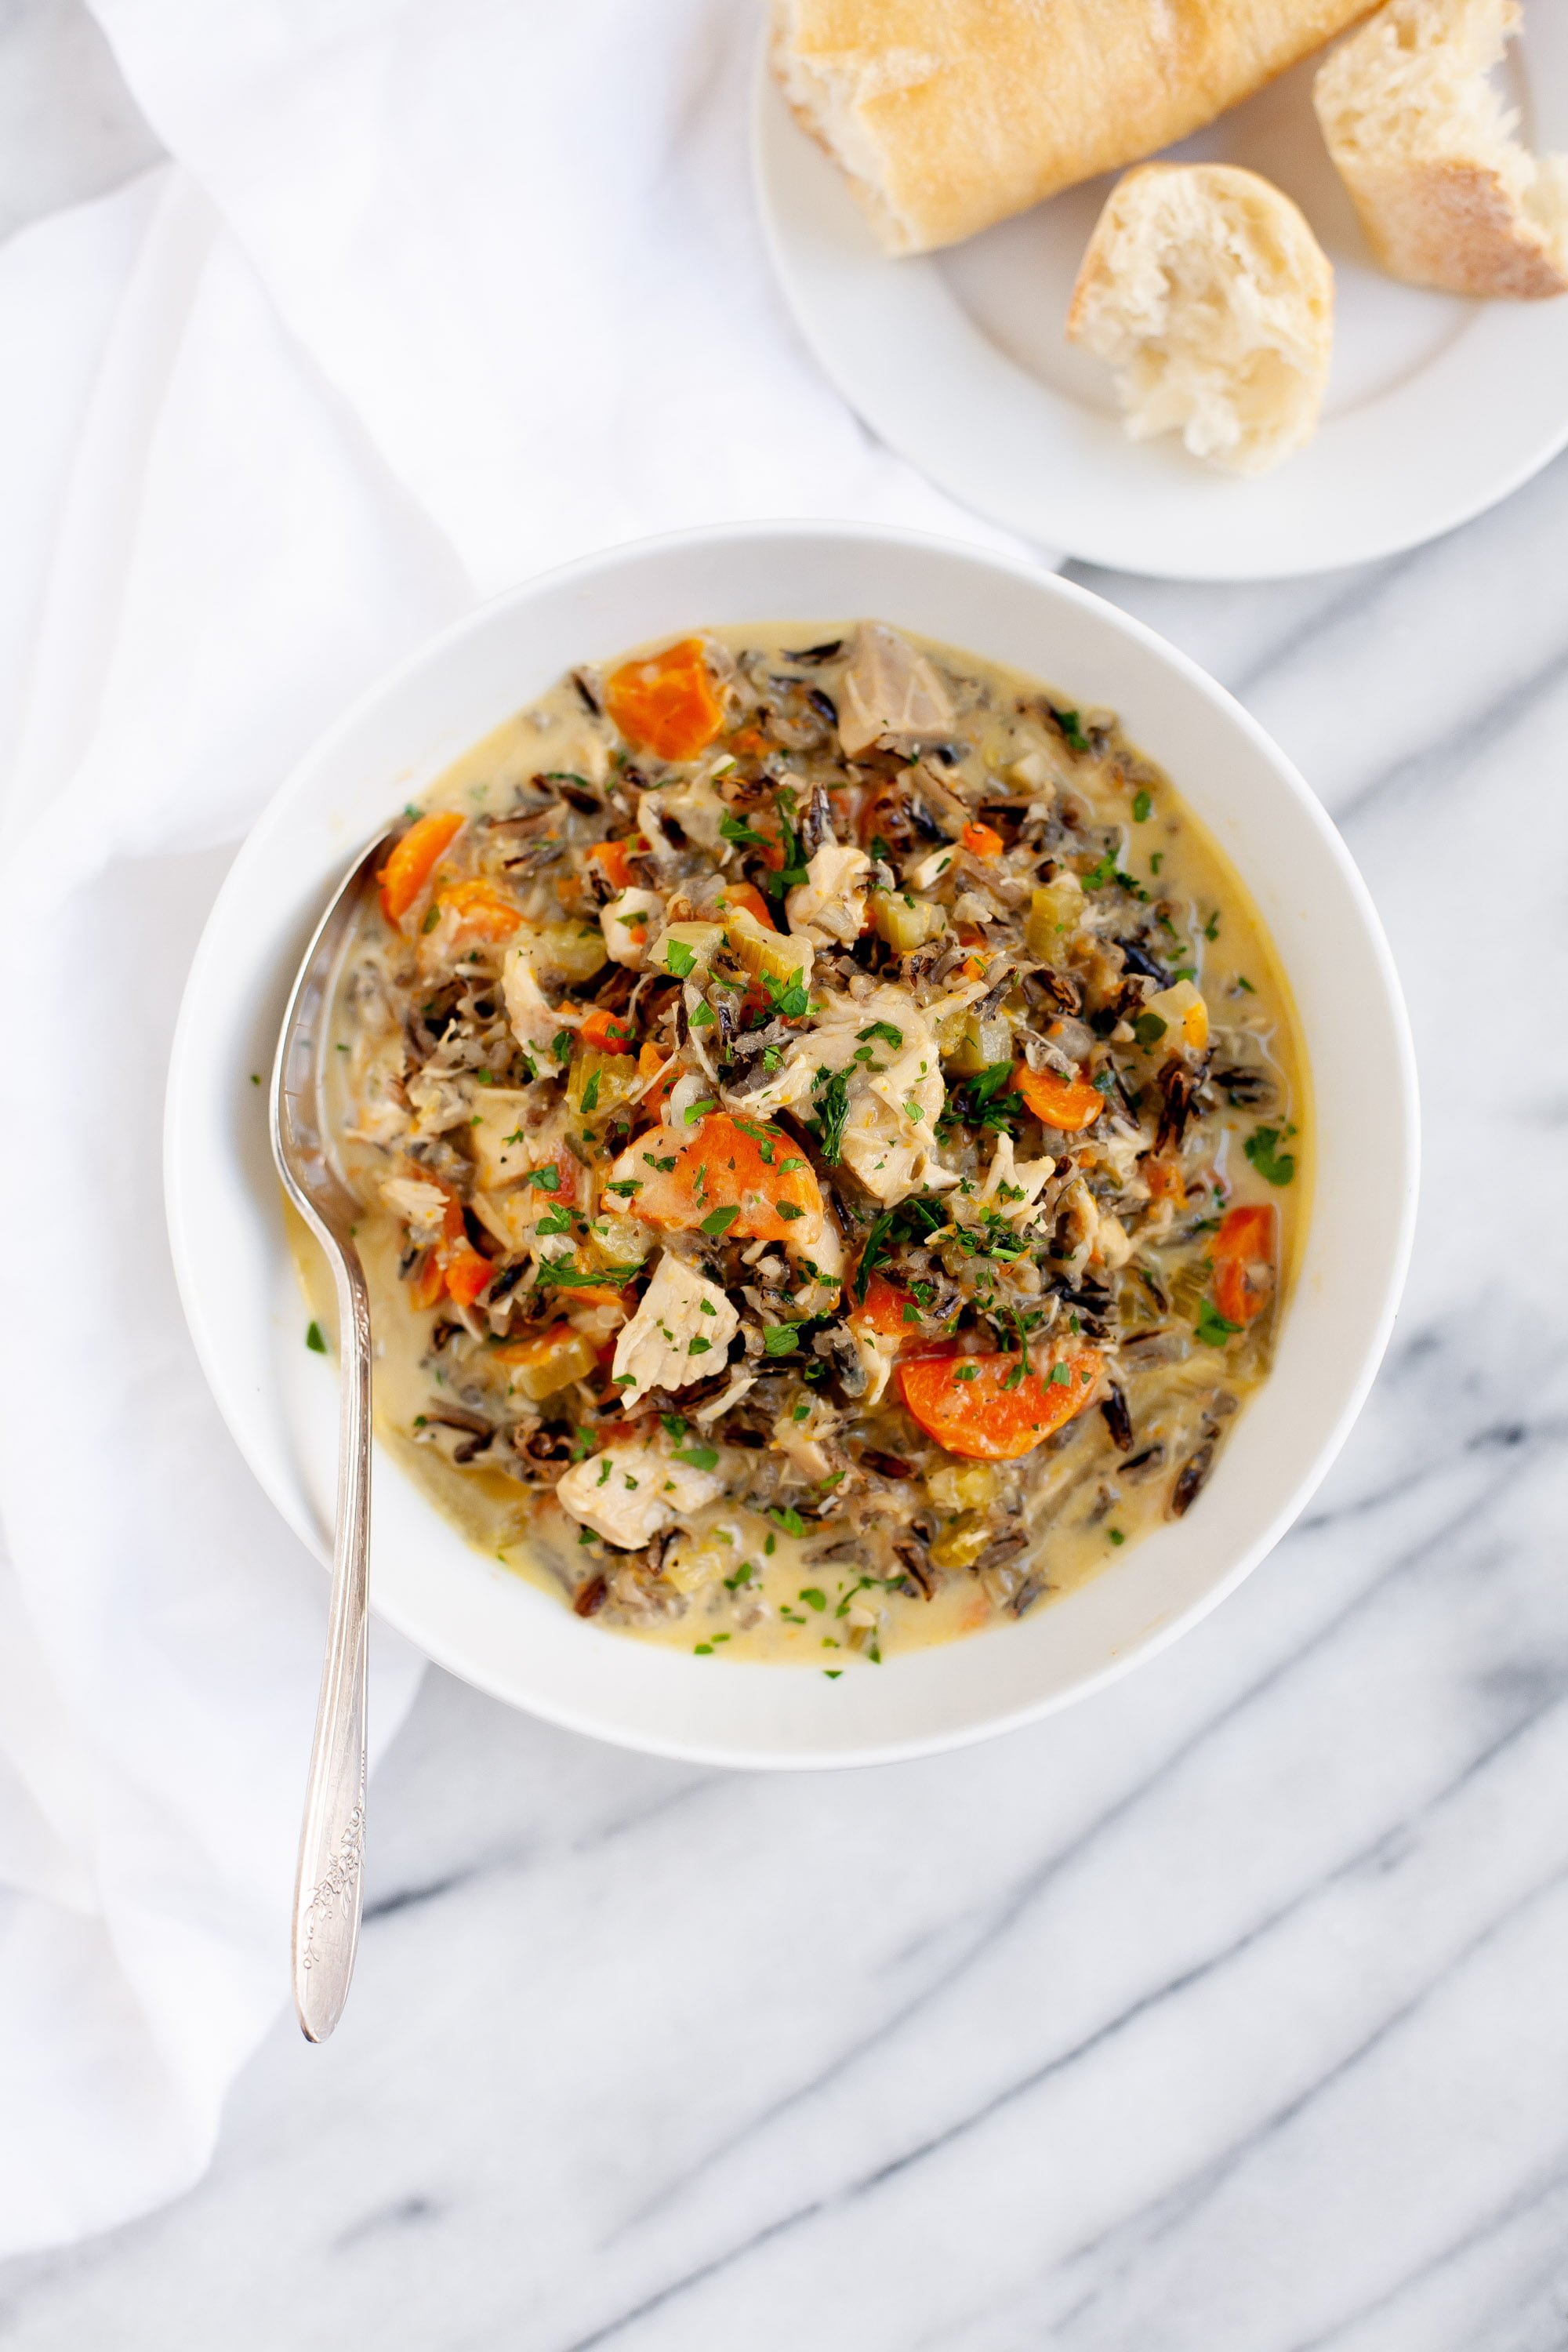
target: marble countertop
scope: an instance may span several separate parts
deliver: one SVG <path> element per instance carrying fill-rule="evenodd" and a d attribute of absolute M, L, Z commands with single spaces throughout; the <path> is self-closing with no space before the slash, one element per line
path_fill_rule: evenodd
<path fill-rule="evenodd" d="M 1157 584 L 1068 567 L 1214 669 L 1295 757 L 1341 824 L 1384 915 L 1410 998 L 1424 1081 L 1427 1156 L 1416 1257 L 1393 1349 L 1364 1416 L 1309 1517 L 1223 1610 L 1124 1683 L 1040 1727 L 930 1762 L 841 1776 L 752 1780 L 626 1756 L 513 1716 L 435 1671 L 375 1786 L 364 1945 L 347 2021 L 322 2051 L 282 2020 L 237 2084 L 212 2175 L 176 2206 L 86 2245 L 0 2271 L 0 2335 L 9 2352 L 309 2347 L 757 2352 L 1550 2352 L 1568 2338 L 1568 1592 L 1563 1565 L 1568 1085 L 1556 990 L 1568 984 L 1568 458 L 1485 519 L 1426 551 L 1350 575 L 1234 590 Z M 154 152 L 85 17 L 63 0 L 33 0 L 0 19 L 0 228 L 120 177 Z"/>

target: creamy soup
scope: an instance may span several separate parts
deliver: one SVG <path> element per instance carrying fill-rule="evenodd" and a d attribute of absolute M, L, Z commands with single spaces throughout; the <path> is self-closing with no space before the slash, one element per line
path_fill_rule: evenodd
<path fill-rule="evenodd" d="M 407 815 L 345 959 L 336 998 L 331 1108 L 372 1290 L 379 1434 L 464 1536 L 597 1625 L 708 1655 L 784 1662 L 836 1675 L 1039 1609 L 1199 1502 L 1237 1415 L 1266 1375 L 1309 1187 L 1306 1083 L 1280 971 L 1240 885 L 1165 776 L 1122 739 L 1113 715 L 968 655 L 862 623 L 705 632 L 576 672 L 458 761 Z"/>

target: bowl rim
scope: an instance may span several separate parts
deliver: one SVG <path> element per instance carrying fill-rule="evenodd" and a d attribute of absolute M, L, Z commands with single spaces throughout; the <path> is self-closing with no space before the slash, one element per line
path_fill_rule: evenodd
<path fill-rule="evenodd" d="M 412 648 L 359 692 L 292 764 L 248 829 L 209 911 L 186 980 L 171 1049 L 163 1132 L 165 1215 L 179 1297 L 202 1370 L 238 1451 L 286 1524 L 329 1566 L 331 1547 L 280 1491 L 237 1397 L 229 1369 L 216 1346 L 201 1269 L 187 1245 L 184 1145 L 191 1083 L 190 1060 L 205 973 L 217 957 L 229 910 L 248 895 L 250 861 L 316 770 L 325 768 L 375 713 L 514 606 L 562 597 L 628 564 L 690 552 L 764 549 L 770 543 L 822 541 L 958 560 L 1062 600 L 1173 672 L 1238 733 L 1316 835 L 1352 908 L 1381 986 L 1396 1082 L 1386 1105 L 1400 1205 L 1373 1318 L 1336 1412 L 1309 1464 L 1225 1572 L 1184 1604 L 1068 1685 L 975 1721 L 868 1745 L 756 1751 L 613 1724 L 566 1700 L 519 1693 L 479 1660 L 372 1591 L 372 1608 L 430 1660 L 492 1696 L 556 1725 L 640 1752 L 715 1766 L 756 1770 L 826 1769 L 910 1760 L 1016 1729 L 1099 1691 L 1169 1646 L 1227 1598 L 1293 1525 L 1333 1463 L 1363 1404 L 1387 1348 L 1413 1249 L 1419 1173 L 1419 1108 L 1413 1037 L 1395 964 L 1369 890 L 1330 814 L 1281 749 L 1237 699 L 1193 658 L 1120 605 L 1028 559 L 921 530 L 850 520 L 793 518 L 696 526 L 618 543 L 532 575 L 479 603 Z M 1289 981 L 1291 959 L 1275 938 L 1273 952 Z M 397 1466 L 378 1448 L 377 1476 Z"/>

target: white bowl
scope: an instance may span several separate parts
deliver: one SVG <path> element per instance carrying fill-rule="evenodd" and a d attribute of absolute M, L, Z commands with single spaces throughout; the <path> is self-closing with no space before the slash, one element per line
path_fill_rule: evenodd
<path fill-rule="evenodd" d="M 812 626 L 872 614 L 1037 675 L 1086 707 L 1110 707 L 1211 829 L 1253 894 L 1293 989 L 1311 1072 L 1315 1165 L 1309 1234 L 1270 1379 L 1242 1417 L 1190 1516 L 1142 1541 L 1086 1587 L 1007 1627 L 829 1679 L 808 1670 L 689 1656 L 604 1630 L 468 1548 L 384 1454 L 375 1461 L 372 1595 L 377 1610 L 433 1658 L 489 1693 L 566 1726 L 648 1751 L 733 1765 L 786 1767 L 891 1760 L 955 1745 L 1046 1714 L 1153 1653 L 1230 1592 L 1300 1511 L 1342 1442 L 1384 1351 L 1405 1272 L 1415 1202 L 1417 1108 L 1408 1029 L 1391 957 L 1365 889 L 1330 820 L 1287 761 L 1231 697 L 1145 627 L 1074 584 L 957 546 L 881 529 L 779 523 L 703 530 L 599 555 L 523 586 L 449 629 L 357 704 L 285 782 L 247 841 L 219 896 L 195 961 L 174 1044 L 167 1112 L 166 1184 L 173 1249 L 187 1318 L 217 1402 L 242 1451 L 288 1524 L 328 1560 L 337 1408 L 333 1366 L 303 1347 L 305 1320 L 267 1144 L 264 1089 L 286 993 L 316 915 L 347 861 L 405 800 L 574 663 L 693 625 L 789 620 Z"/>

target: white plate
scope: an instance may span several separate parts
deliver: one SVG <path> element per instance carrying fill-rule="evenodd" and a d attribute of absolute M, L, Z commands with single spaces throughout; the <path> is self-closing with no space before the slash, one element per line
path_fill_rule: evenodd
<path fill-rule="evenodd" d="M 1310 792 L 1245 711 L 1191 663 L 1124 614 L 1064 581 L 913 535 L 821 525 L 763 524 L 680 536 L 597 557 L 512 592 L 437 639 L 356 706 L 286 782 L 246 843 L 216 904 L 189 978 L 172 1062 L 165 1144 L 168 1217 L 183 1300 L 205 1370 L 238 1445 L 291 1528 L 327 1559 L 336 1429 L 335 1368 L 303 1346 L 306 1322 L 268 1150 L 263 1088 L 288 987 L 321 904 L 351 857 L 404 802 L 574 663 L 697 625 L 792 620 L 819 635 L 845 618 L 871 614 L 1032 672 L 1087 707 L 1113 707 L 1218 837 L 1257 899 L 1295 992 L 1313 1082 L 1316 1177 L 1304 1263 L 1285 1316 L 1274 1375 L 1241 1419 L 1198 1506 L 1110 1564 L 1098 1580 L 1017 1624 L 827 1680 L 812 1671 L 679 1654 L 578 1620 L 563 1604 L 468 1549 L 387 1458 L 377 1454 L 373 1525 L 373 1602 L 432 1657 L 494 1695 L 560 1723 L 649 1750 L 735 1764 L 785 1766 L 890 1759 L 958 1743 L 1058 1706 L 1159 1647 L 1232 1590 L 1300 1510 L 1341 1443 L 1381 1357 L 1403 1276 L 1415 1203 L 1415 1126 L 1413 1066 L 1403 1005 L 1376 918 L 1339 837 Z"/>
<path fill-rule="evenodd" d="M 1568 443 L 1568 301 L 1478 303 L 1402 286 L 1374 268 L 1310 106 L 1314 58 L 1168 154 L 1242 163 L 1273 179 L 1300 204 L 1336 268 L 1337 319 L 1333 366 L 1323 424 L 1310 446 L 1259 481 L 1229 478 L 1194 461 L 1172 436 L 1137 446 L 1120 426 L 1109 369 L 1066 343 L 1061 329 L 1077 268 L 1114 174 L 1097 179 L 940 255 L 890 260 L 881 253 L 838 171 L 796 125 L 762 64 L 752 138 L 759 201 L 777 275 L 807 342 L 841 393 L 881 437 L 958 499 L 1043 546 L 1112 568 L 1197 581 L 1266 578 L 1319 572 L 1388 555 L 1436 536 L 1506 497 Z M 1510 64 L 1527 140 L 1568 148 L 1568 8 L 1562 0 L 1526 0 L 1526 33 Z"/>

